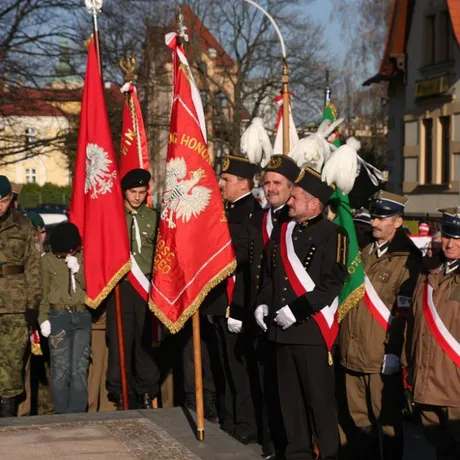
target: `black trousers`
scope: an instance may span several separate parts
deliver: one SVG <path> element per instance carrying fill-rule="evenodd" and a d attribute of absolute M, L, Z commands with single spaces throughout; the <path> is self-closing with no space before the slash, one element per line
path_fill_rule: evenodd
<path fill-rule="evenodd" d="M 124 280 L 120 283 L 120 293 L 122 310 L 123 330 L 126 366 L 128 376 L 132 373 L 135 379 L 135 388 L 138 395 L 147 393 L 154 399 L 159 393 L 160 372 L 153 358 L 152 349 L 152 314 L 145 302 L 128 281 Z M 108 358 L 107 383 L 108 393 L 117 394 L 121 393 L 121 385 L 118 342 L 115 302 L 115 295 L 114 290 L 110 295 L 107 302 L 107 317 L 106 334 L 109 353 Z"/>
<path fill-rule="evenodd" d="M 206 317 L 200 316 L 200 326 L 201 344 L 202 362 L 203 390 L 216 393 L 216 387 L 213 374 L 210 355 L 216 351 L 217 344 L 213 325 L 209 323 Z M 184 393 L 195 393 L 195 373 L 194 358 L 193 339 L 192 320 L 188 320 L 183 329 L 180 333 L 182 337 L 182 355 L 183 375 Z"/>
<path fill-rule="evenodd" d="M 224 394 L 221 403 L 221 416 L 223 428 L 229 432 L 234 431 L 237 435 L 253 438 L 257 436 L 257 426 L 253 398 L 254 389 L 251 377 L 257 374 L 257 365 L 255 361 L 254 350 L 250 335 L 245 333 L 235 334 L 228 331 L 227 319 L 223 317 L 215 317 L 215 322 L 218 338 L 220 358 L 224 374 Z"/>
<path fill-rule="evenodd" d="M 334 384 L 334 368 L 328 364 L 328 354 L 325 346 L 277 344 L 277 373 L 282 415 L 287 439 L 286 460 L 313 460 L 313 453 L 312 438 L 317 443 L 322 460 L 330 460 L 337 459 L 339 439 L 338 434 L 338 425 Z"/>

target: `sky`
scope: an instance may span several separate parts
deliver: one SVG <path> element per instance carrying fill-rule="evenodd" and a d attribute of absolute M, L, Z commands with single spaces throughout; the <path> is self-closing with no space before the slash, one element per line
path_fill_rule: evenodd
<path fill-rule="evenodd" d="M 343 54 L 345 51 L 345 46 L 340 37 L 341 29 L 340 24 L 338 24 L 337 20 L 331 22 L 330 17 L 332 6 L 330 0 L 315 0 L 307 6 L 308 14 L 317 21 L 323 24 L 327 30 L 325 35 L 330 51 L 336 54 Z"/>

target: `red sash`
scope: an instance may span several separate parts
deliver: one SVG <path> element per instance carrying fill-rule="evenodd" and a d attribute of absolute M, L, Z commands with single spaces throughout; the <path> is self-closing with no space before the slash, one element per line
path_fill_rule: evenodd
<path fill-rule="evenodd" d="M 315 287 L 315 283 L 305 269 L 302 263 L 295 252 L 292 237 L 292 233 L 296 223 L 292 221 L 282 225 L 280 247 L 281 257 L 286 274 L 293 290 L 298 297 L 312 291 Z M 336 298 L 331 305 L 323 308 L 313 316 L 319 327 L 328 349 L 330 351 L 334 343 L 338 333 L 339 328 L 337 319 L 338 305 L 338 298 Z"/>
<path fill-rule="evenodd" d="M 227 278 L 227 283 L 226 288 L 228 300 L 227 304 L 230 306 L 232 302 L 236 279 L 236 275 L 234 274 Z"/>
<path fill-rule="evenodd" d="M 447 355 L 456 365 L 460 367 L 460 344 L 452 335 L 442 321 L 433 302 L 433 289 L 427 280 L 424 287 L 423 298 L 423 313 L 431 333 L 438 344 Z"/>
<path fill-rule="evenodd" d="M 272 211 L 270 207 L 266 213 L 264 213 L 262 225 L 262 233 L 264 245 L 265 248 L 270 238 L 273 228 L 272 217 L 271 219 Z"/>
<path fill-rule="evenodd" d="M 380 298 L 368 277 L 365 274 L 365 294 L 363 300 L 365 304 L 369 311 L 378 323 L 386 332 L 391 324 L 391 322 L 393 317 L 390 311 L 384 303 Z"/>

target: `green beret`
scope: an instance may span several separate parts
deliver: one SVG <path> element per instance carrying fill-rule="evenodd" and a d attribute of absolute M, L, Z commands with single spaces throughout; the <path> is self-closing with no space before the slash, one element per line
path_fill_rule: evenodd
<path fill-rule="evenodd" d="M 45 224 L 43 219 L 39 213 L 31 211 L 32 212 L 28 212 L 26 216 L 27 216 L 32 223 L 35 228 L 41 229 L 45 227 Z"/>
<path fill-rule="evenodd" d="M 9 180 L 6 176 L 2 175 L 0 175 L 0 199 L 1 199 L 7 196 L 11 193 L 11 184 Z"/>

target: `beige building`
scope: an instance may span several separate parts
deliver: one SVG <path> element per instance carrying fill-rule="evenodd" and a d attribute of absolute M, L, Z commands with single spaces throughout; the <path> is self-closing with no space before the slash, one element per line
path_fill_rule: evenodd
<path fill-rule="evenodd" d="M 436 213 L 437 208 L 460 205 L 460 2 L 456 0 L 393 0 L 392 13 L 384 55 L 381 61 L 379 73 L 364 84 L 388 81 L 389 89 L 388 112 L 388 144 L 389 190 L 406 194 L 409 198 L 406 212 L 419 215 Z"/>

